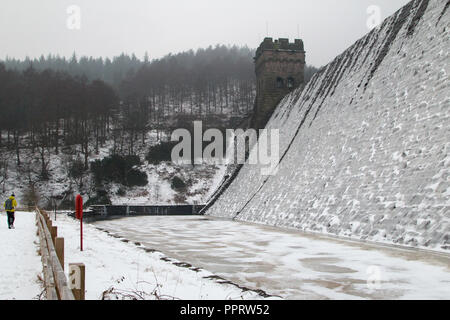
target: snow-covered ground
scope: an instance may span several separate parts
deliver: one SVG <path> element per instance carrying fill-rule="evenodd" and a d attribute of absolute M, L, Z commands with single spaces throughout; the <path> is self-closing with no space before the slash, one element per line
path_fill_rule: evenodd
<path fill-rule="evenodd" d="M 58 235 L 65 238 L 65 270 L 68 270 L 68 263 L 83 262 L 86 266 L 86 299 L 94 300 L 102 298 L 104 292 L 111 288 L 113 293 L 107 295 L 107 298 L 113 299 L 117 297 L 131 296 L 137 298 L 154 299 L 158 296 L 165 299 L 191 299 L 195 300 L 214 299 L 258 299 L 262 298 L 259 294 L 251 291 L 244 291 L 232 284 L 222 284 L 207 277 L 214 276 L 210 272 L 203 270 L 196 270 L 192 267 L 177 266 L 168 261 L 162 253 L 145 250 L 145 246 L 124 242 L 97 229 L 94 225 L 84 224 L 84 251 L 80 253 L 79 222 L 63 214 L 58 214 L 56 221 L 58 228 Z"/>
<path fill-rule="evenodd" d="M 118 195 L 117 191 L 124 187 L 117 184 L 111 184 L 110 188 L 111 200 L 112 204 L 121 205 L 147 205 L 183 203 L 194 204 L 204 204 L 208 199 L 210 195 L 217 188 L 225 173 L 226 169 L 226 165 L 203 165 L 194 167 L 189 165 L 184 166 L 174 164 L 170 162 L 163 162 L 157 165 L 146 163 L 140 166 L 139 169 L 146 172 L 149 182 L 147 186 L 128 189 L 126 195 L 122 196 Z M 184 181 L 189 183 L 186 192 L 179 193 L 171 187 L 171 180 L 173 176 L 178 176 Z"/>
<path fill-rule="evenodd" d="M 6 217 L 6 212 L 1 212 L 0 218 L 0 300 L 13 300 L 11 299 L 24 300 L 37 299 L 43 290 L 42 283 L 38 278 L 42 278 L 42 265 L 40 256 L 38 255 L 39 245 L 39 240 L 36 234 L 35 213 L 25 212 L 16 212 L 15 229 L 8 229 Z"/>
<path fill-rule="evenodd" d="M 266 293 L 288 299 L 450 299 L 450 255 L 420 250 L 398 248 L 332 238 L 323 235 L 311 234 L 267 226 L 220 219 L 204 216 L 148 216 L 96 222 L 94 225 L 133 242 L 139 241 L 144 247 L 158 250 L 171 258 L 186 262 L 211 272 L 242 286 L 254 289 L 263 289 Z"/>

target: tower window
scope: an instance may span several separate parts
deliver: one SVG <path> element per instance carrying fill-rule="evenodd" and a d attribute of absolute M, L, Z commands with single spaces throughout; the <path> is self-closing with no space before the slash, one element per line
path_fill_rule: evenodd
<path fill-rule="evenodd" d="M 283 78 L 279 77 L 278 77 L 276 81 L 276 84 L 277 88 L 283 88 L 284 86 L 284 82 Z"/>
<path fill-rule="evenodd" d="M 295 80 L 291 77 L 290 76 L 287 80 L 287 87 L 291 89 L 292 88 L 294 88 L 295 84 Z"/>

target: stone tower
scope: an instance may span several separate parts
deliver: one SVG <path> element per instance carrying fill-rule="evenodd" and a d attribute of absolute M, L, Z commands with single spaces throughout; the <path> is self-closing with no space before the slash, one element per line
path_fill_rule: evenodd
<path fill-rule="evenodd" d="M 254 59 L 255 63 L 256 79 L 257 84 L 256 101 L 252 125 L 256 129 L 263 128 L 271 116 L 279 101 L 291 91 L 304 83 L 304 77 L 305 55 L 303 41 L 296 38 L 294 43 L 289 43 L 289 39 L 281 38 L 275 41 L 271 38 L 265 38 L 258 48 Z"/>

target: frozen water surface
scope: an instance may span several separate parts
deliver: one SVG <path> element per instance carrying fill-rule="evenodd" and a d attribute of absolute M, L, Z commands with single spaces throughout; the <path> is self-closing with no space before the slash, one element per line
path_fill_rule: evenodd
<path fill-rule="evenodd" d="M 148 217 L 134 217 L 97 222 L 94 225 L 132 241 L 139 241 L 142 245 L 162 252 L 169 257 L 200 267 L 235 283 L 254 289 L 261 289 L 272 295 L 276 295 L 286 299 L 450 299 L 450 255 L 443 253 L 399 248 L 332 238 L 317 234 L 306 233 L 261 225 L 227 220 L 204 216 L 150 216 Z"/>

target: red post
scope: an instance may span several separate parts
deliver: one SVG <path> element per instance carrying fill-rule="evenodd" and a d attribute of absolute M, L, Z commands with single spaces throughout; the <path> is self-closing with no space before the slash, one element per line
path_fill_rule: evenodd
<path fill-rule="evenodd" d="M 76 197 L 75 202 L 76 218 L 80 220 L 80 251 L 83 251 L 83 201 L 82 196 L 78 194 Z"/>

